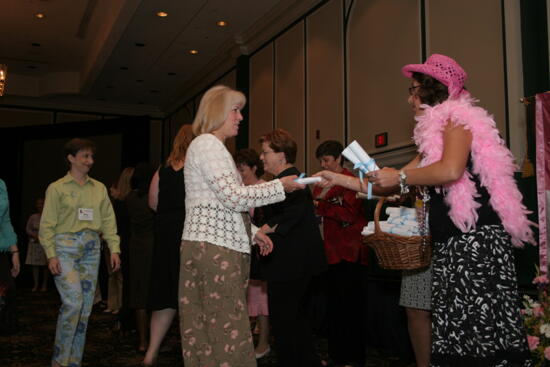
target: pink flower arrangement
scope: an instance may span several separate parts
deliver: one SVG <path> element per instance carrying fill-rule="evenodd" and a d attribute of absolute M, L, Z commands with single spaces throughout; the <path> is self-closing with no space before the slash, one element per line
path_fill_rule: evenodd
<path fill-rule="evenodd" d="M 548 288 L 550 286 L 548 277 L 540 274 L 539 269 L 537 269 L 538 275 L 534 278 L 532 283 L 538 286 L 538 299 L 535 300 L 525 294 L 523 301 L 524 308 L 521 311 L 526 329 L 527 333 L 528 345 L 532 355 L 535 366 L 546 366 L 550 360 L 550 300 Z"/>

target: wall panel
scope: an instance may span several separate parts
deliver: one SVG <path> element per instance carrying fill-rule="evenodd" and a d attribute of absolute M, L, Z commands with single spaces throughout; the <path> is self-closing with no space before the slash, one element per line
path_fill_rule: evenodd
<path fill-rule="evenodd" d="M 274 81 L 273 77 L 274 73 L 274 52 L 273 43 L 270 43 L 250 58 L 250 70 L 249 105 L 249 147 L 255 149 L 260 153 L 260 146 L 258 142 L 260 136 L 269 131 L 273 130 L 274 124 L 273 117 Z"/>
<path fill-rule="evenodd" d="M 501 0 L 488 0 L 484 1 L 468 0 L 459 1 L 449 0 L 426 0 L 427 7 L 428 39 L 427 49 L 429 54 L 434 53 L 442 53 L 454 58 L 462 65 L 468 74 L 467 87 L 472 94 L 480 100 L 480 105 L 494 115 L 502 137 L 506 138 L 505 101 L 505 73 L 503 53 L 501 6 Z"/>
<path fill-rule="evenodd" d="M 306 61 L 307 79 L 306 83 L 307 139 L 307 152 L 308 172 L 313 173 L 320 169 L 319 163 L 315 156 L 315 150 L 320 143 L 327 140 L 338 140 L 344 144 L 344 74 L 343 39 L 343 9 L 341 0 L 332 0 L 308 17 L 306 21 Z"/>
<path fill-rule="evenodd" d="M 410 144 L 414 122 L 410 108 L 407 103 L 409 80 L 402 76 L 400 70 L 403 65 L 421 61 L 419 1 L 405 0 L 354 1 L 349 23 L 348 36 L 348 73 L 347 77 L 348 87 L 348 141 L 357 140 L 368 151 L 373 153 Z M 374 149 L 374 135 L 382 132 L 388 132 L 388 146 L 380 149 Z"/>
<path fill-rule="evenodd" d="M 298 146 L 298 152 L 295 164 L 299 170 L 305 170 L 305 110 L 305 73 L 304 60 L 305 56 L 304 43 L 304 22 L 302 21 L 295 25 L 275 40 L 275 127 L 287 130 L 295 139 Z"/>

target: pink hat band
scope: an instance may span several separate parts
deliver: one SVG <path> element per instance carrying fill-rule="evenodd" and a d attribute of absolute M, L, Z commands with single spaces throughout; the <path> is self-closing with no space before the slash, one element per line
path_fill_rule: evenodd
<path fill-rule="evenodd" d="M 423 73 L 432 77 L 448 87 L 450 97 L 456 97 L 462 92 L 467 75 L 463 68 L 453 59 L 444 55 L 438 54 L 432 54 L 426 61 L 424 64 L 411 64 L 404 66 L 401 71 L 408 78 L 412 77 L 413 72 Z"/>

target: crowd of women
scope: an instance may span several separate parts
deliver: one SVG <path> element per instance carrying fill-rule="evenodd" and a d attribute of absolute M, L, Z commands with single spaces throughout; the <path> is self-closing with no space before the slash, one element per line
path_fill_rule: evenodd
<path fill-rule="evenodd" d="M 48 187 L 37 238 L 46 254 L 62 303 L 58 320 L 52 367 L 81 365 L 87 325 L 96 286 L 101 241 L 108 245 L 107 261 L 112 275 L 122 267 L 123 308 L 133 309 L 145 366 L 156 365 L 161 344 L 178 311 L 183 361 L 186 366 L 257 366 L 256 360 L 270 352 L 272 340 L 281 367 L 362 366 L 366 363 L 364 325 L 365 296 L 362 290 L 367 254 L 361 242 L 361 229 L 366 225 L 363 205 L 356 192 L 368 192 L 367 185 L 343 167 L 342 144 L 333 140 L 322 143 L 315 151 L 323 170 L 315 175 L 322 179 L 312 191 L 295 180 L 301 173 L 294 165 L 299 147 L 289 133 L 279 128 L 260 137 L 261 154 L 249 148 L 230 155 L 224 141 L 237 135 L 246 99 L 242 93 L 224 86 L 214 86 L 203 95 L 193 124 L 182 127 L 176 136 L 170 156 L 156 171 L 146 163 L 125 170 L 109 194 L 104 185 L 88 176 L 96 147 L 88 140 L 72 139 L 64 151 L 70 172 Z M 406 65 L 401 72 L 412 81 L 408 98 L 417 122 L 414 133 L 419 155 L 400 170 L 388 167 L 366 174 L 376 195 L 406 194 L 415 185 L 429 203 L 429 225 L 433 242 L 433 261 L 429 267 L 403 273 L 400 305 L 406 307 L 410 335 L 418 366 L 531 366 L 529 351 L 518 305 L 518 295 L 512 248 L 534 240 L 513 175 L 513 157 L 501 140 L 493 120 L 465 89 L 466 72 L 452 58 L 434 54 L 423 64 Z M 314 349 L 310 302 L 319 278 L 326 287 L 329 360 L 321 360 Z M 6 256 L 0 256 L 0 280 L 13 280 L 19 270 L 18 248 L 9 221 L 6 188 L 0 181 L 1 250 L 11 252 L 11 266 Z M 255 317 L 260 336 L 255 349 L 249 316 Z M 273 179 L 261 179 L 265 170 Z"/>

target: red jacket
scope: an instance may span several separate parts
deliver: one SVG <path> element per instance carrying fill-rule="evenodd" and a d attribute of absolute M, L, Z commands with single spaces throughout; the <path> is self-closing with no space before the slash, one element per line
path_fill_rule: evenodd
<path fill-rule="evenodd" d="M 318 203 L 316 213 L 323 218 L 323 223 L 324 245 L 328 264 L 335 264 L 345 260 L 349 262 L 358 262 L 364 265 L 367 265 L 367 250 L 361 240 L 361 232 L 363 228 L 367 224 L 362 201 L 356 198 L 356 192 L 340 186 L 334 186 L 321 198 L 319 198 L 323 191 L 321 187 L 315 187 L 313 193 L 314 199 L 318 199 Z M 345 175 L 354 176 L 345 167 L 341 173 Z"/>

